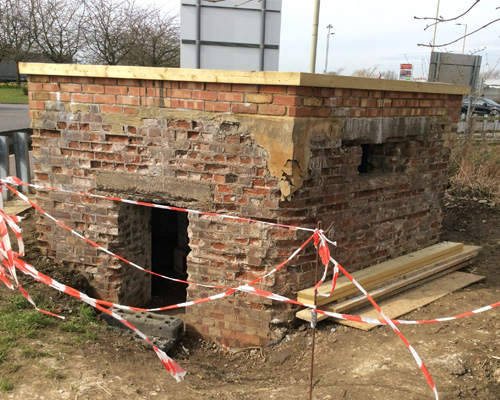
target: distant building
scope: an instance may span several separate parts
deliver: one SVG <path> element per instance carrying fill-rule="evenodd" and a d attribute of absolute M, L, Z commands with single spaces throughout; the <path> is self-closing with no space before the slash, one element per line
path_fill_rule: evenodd
<path fill-rule="evenodd" d="M 500 101 L 500 80 L 498 79 L 488 79 L 484 81 L 483 88 L 483 96 L 491 99 L 496 101 Z"/>

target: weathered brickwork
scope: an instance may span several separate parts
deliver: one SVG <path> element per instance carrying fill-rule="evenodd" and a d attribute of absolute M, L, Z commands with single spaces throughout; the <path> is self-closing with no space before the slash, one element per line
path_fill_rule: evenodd
<path fill-rule="evenodd" d="M 321 220 L 324 228 L 334 223 L 329 236 L 339 244 L 331 252 L 351 272 L 438 242 L 441 223 L 440 207 L 447 181 L 449 149 L 455 137 L 461 102 L 460 94 L 421 92 L 412 84 L 408 90 L 377 90 L 273 84 L 226 83 L 47 75 L 29 75 L 30 108 L 33 120 L 36 183 L 74 191 L 112 195 L 130 199 L 236 215 L 313 228 Z M 189 213 L 187 270 L 188 280 L 228 287 L 244 284 L 279 264 L 308 237 L 302 232 L 220 219 Z M 89 239 L 146 268 L 151 270 L 151 209 L 72 194 L 39 190 L 36 197 L 39 206 Z M 279 337 L 295 311 L 288 305 L 237 293 L 229 298 L 188 308 L 184 318 L 189 327 L 227 346 L 262 345 Z M 64 262 L 88 276 L 100 297 L 132 305 L 146 304 L 151 295 L 150 276 L 106 255 L 40 216 L 39 241 L 43 254 Z M 282 295 L 294 297 L 297 290 L 313 285 L 314 250 L 311 245 L 291 266 L 265 280 L 258 286 Z M 215 291 L 197 287 L 188 287 L 187 300 L 213 295 Z"/>

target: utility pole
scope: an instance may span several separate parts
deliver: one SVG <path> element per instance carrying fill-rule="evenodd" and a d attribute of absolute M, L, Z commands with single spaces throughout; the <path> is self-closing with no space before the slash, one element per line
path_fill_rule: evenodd
<path fill-rule="evenodd" d="M 315 0 L 314 7 L 313 15 L 312 38 L 311 46 L 310 61 L 310 73 L 315 73 L 316 59 L 317 46 L 318 36 L 319 12 L 320 8 L 320 0 Z"/>
<path fill-rule="evenodd" d="M 434 32 L 432 46 L 432 51 L 434 51 L 436 35 L 437 25 L 438 25 L 439 11 L 440 0 L 438 0 L 437 3 L 436 20 L 435 18 Z"/>
<path fill-rule="evenodd" d="M 457 23 L 454 25 L 461 25 L 465 26 L 465 28 L 463 42 L 462 54 L 464 54 L 466 38 L 467 34 L 467 24 Z"/>
<path fill-rule="evenodd" d="M 330 33 L 330 32 L 333 27 L 330 23 L 329 25 L 327 25 L 328 30 L 327 37 L 326 50 L 325 61 L 325 65 L 324 72 L 326 75 L 328 71 L 327 69 L 328 61 L 329 45 L 330 35 L 334 35 L 336 33 Z"/>

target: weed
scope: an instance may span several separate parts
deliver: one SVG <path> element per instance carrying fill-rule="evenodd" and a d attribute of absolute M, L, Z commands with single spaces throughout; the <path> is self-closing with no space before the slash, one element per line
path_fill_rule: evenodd
<path fill-rule="evenodd" d="M 65 377 L 65 375 L 58 369 L 50 367 L 47 372 L 46 376 L 50 379 L 57 380 L 64 379 Z"/>
<path fill-rule="evenodd" d="M 452 151 L 450 162 L 450 171 L 451 175 L 450 180 L 452 190 L 457 191 L 472 191 L 484 196 L 495 198 L 500 198 L 500 145 L 496 143 L 476 142 L 468 141 L 462 144 L 458 144 Z"/>
<path fill-rule="evenodd" d="M 3 392 L 7 392 L 12 391 L 14 386 L 12 382 L 7 380 L 3 378 L 0 378 L 0 391 Z"/>

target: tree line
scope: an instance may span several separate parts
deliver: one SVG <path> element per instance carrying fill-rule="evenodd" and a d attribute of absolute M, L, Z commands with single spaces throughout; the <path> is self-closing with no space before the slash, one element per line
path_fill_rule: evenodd
<path fill-rule="evenodd" d="M 179 24 L 177 16 L 170 16 L 158 7 L 149 5 L 140 5 L 133 0 L 0 0 L 0 61 L 38 61 L 58 63 L 83 63 L 113 65 L 129 65 L 163 67 L 178 67 L 180 56 Z"/>

